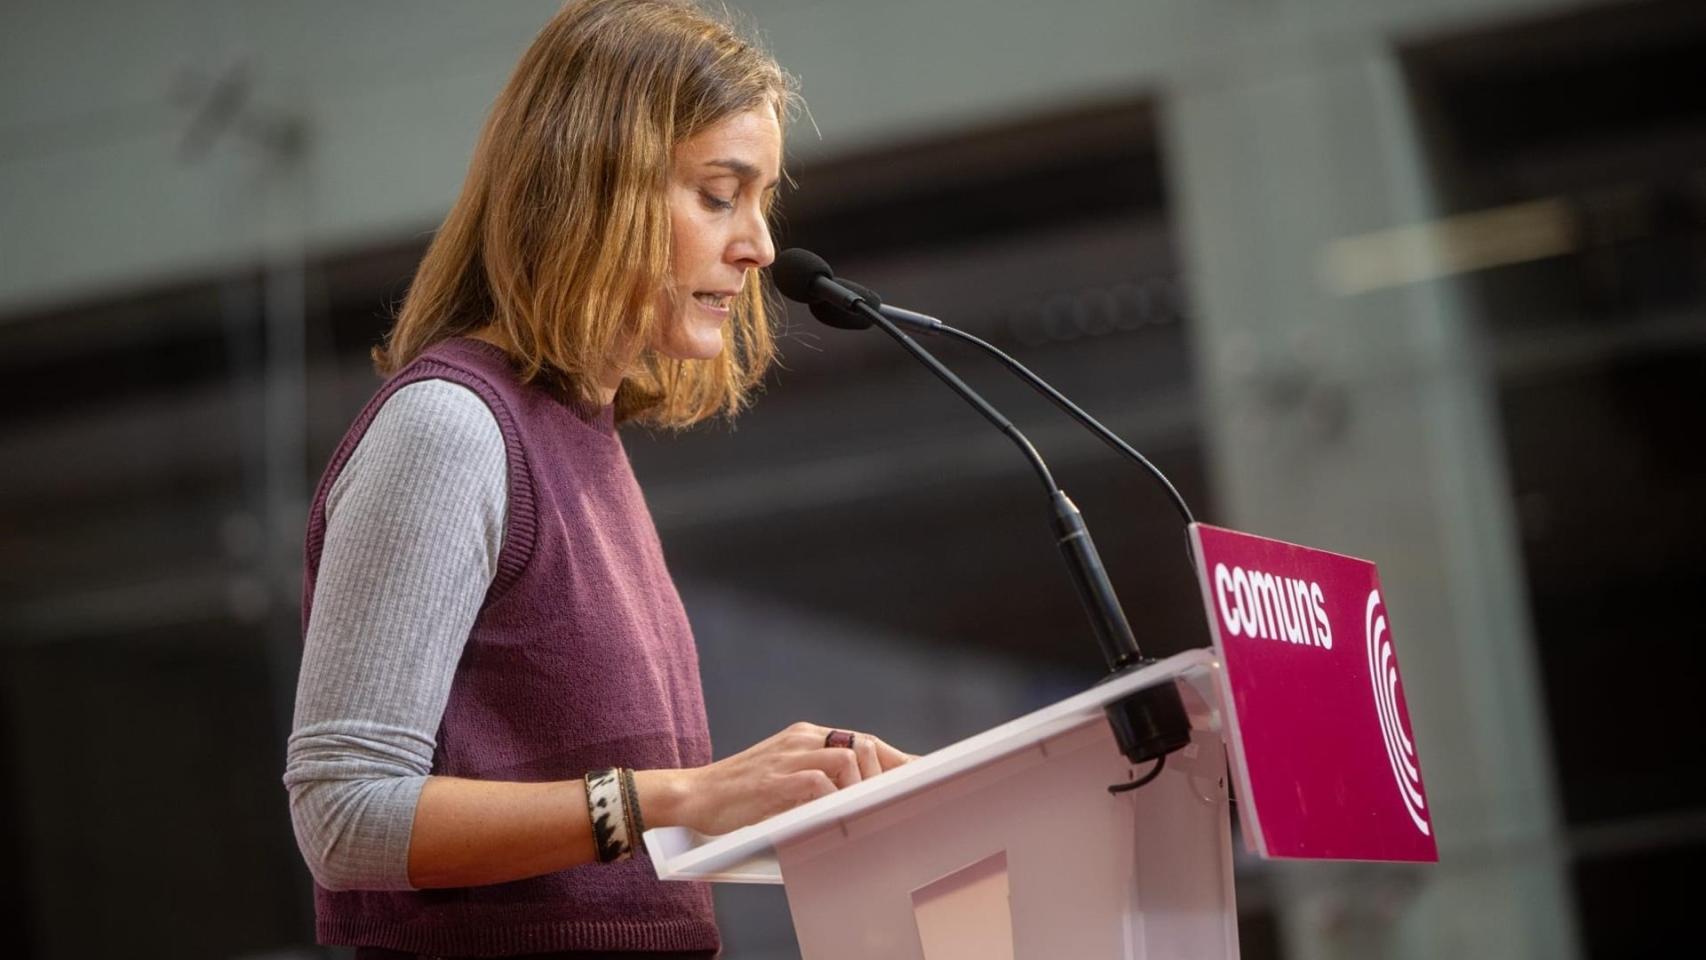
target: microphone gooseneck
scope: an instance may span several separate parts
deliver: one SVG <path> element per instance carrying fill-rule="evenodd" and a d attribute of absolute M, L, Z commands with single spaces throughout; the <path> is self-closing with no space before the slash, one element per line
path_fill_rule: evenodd
<path fill-rule="evenodd" d="M 990 355 L 1034 390 L 1117 452 L 1138 464 L 1161 486 L 1186 524 L 1195 523 L 1194 515 L 1184 498 L 1166 475 L 1144 455 L 1006 352 L 977 336 L 944 323 L 935 317 L 883 303 L 876 293 L 853 281 L 836 277 L 836 282 L 859 295 L 897 325 L 919 333 L 949 337 L 968 343 Z M 850 330 L 865 329 L 872 325 L 870 320 L 858 311 L 839 307 L 826 300 L 811 304 L 811 314 L 826 325 Z"/>
<path fill-rule="evenodd" d="M 1141 453 L 1018 361 L 1000 349 L 976 336 L 938 321 L 931 329 L 937 333 L 969 343 L 991 355 L 1035 390 L 1090 431 L 1114 450 L 1139 464 L 1160 484 L 1187 525 L 1197 522 L 1184 498 L 1163 472 Z"/>
<path fill-rule="evenodd" d="M 1054 480 L 1037 450 L 1012 423 L 930 353 L 898 328 L 874 293 L 858 285 L 837 280 L 825 260 L 808 251 L 794 247 L 781 253 L 772 268 L 772 277 L 782 295 L 812 307 L 813 315 L 836 327 L 855 329 L 875 325 L 891 337 L 1019 446 L 1048 490 L 1056 539 L 1110 670 L 1103 683 L 1154 662 L 1142 656 L 1080 511 Z M 1168 683 L 1137 691 L 1104 708 L 1122 753 L 1134 763 L 1160 758 L 1190 742 L 1190 724 L 1176 683 Z M 918 318 L 926 330 L 941 326 L 939 321 L 913 313 L 905 322 Z"/>
<path fill-rule="evenodd" d="M 865 319 L 865 326 L 875 325 L 881 328 L 1015 443 L 1025 455 L 1050 495 L 1059 489 L 1046 464 L 1028 439 L 1005 417 L 924 348 L 898 329 L 862 296 L 835 278 L 827 263 L 814 254 L 799 248 L 790 248 L 778 256 L 772 267 L 772 276 L 779 291 L 788 298 L 810 306 L 825 304 L 856 313 Z"/>

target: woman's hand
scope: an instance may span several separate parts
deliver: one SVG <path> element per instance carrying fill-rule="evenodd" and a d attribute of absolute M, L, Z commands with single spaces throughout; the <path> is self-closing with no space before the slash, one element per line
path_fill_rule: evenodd
<path fill-rule="evenodd" d="M 645 771 L 637 774 L 642 811 L 652 810 L 649 792 L 670 809 L 657 822 L 658 826 L 670 821 L 708 835 L 723 834 L 858 783 L 916 758 L 869 734 L 854 731 L 854 748 L 824 746 L 831 729 L 800 721 L 740 753 L 702 767 L 673 771 Z M 648 824 L 655 823 L 650 813 L 645 814 Z"/>

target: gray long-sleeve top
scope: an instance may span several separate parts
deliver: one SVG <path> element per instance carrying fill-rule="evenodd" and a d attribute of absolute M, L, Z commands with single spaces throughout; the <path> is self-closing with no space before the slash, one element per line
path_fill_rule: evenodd
<path fill-rule="evenodd" d="M 474 392 L 444 380 L 425 380 L 405 386 L 386 400 L 327 494 L 325 540 L 307 627 L 285 773 L 296 840 L 316 880 L 327 889 L 408 889 L 407 860 L 415 808 L 430 766 L 454 671 L 497 567 L 507 515 L 507 465 L 504 440 L 492 412 Z"/>

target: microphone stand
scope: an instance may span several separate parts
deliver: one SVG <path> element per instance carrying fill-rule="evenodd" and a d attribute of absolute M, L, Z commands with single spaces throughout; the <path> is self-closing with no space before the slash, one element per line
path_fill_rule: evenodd
<path fill-rule="evenodd" d="M 868 302 L 829 277 L 817 276 L 817 287 L 846 308 L 859 312 L 891 337 L 1020 447 L 1050 494 L 1055 536 L 1110 670 L 1100 683 L 1108 682 L 1156 662 L 1143 657 L 1079 510 L 1054 480 L 1045 463 L 1027 438 L 1006 418 L 951 371 Z M 1114 793 L 1147 783 L 1160 772 L 1165 755 L 1190 743 L 1190 724 L 1177 685 L 1171 682 L 1132 693 L 1104 707 L 1121 753 L 1134 764 L 1156 759 L 1156 767 L 1136 782 L 1108 789 Z"/>

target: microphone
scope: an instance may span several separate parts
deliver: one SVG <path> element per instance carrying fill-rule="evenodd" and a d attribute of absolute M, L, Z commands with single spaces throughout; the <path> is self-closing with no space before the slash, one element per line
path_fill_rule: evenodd
<path fill-rule="evenodd" d="M 1079 510 L 1054 480 L 1042 458 L 1024 435 L 1005 417 L 937 359 L 898 328 L 873 292 L 838 279 L 823 258 L 799 248 L 790 248 L 778 256 L 772 267 L 772 277 L 782 295 L 812 307 L 814 315 L 834 326 L 855 329 L 875 325 L 890 336 L 1020 447 L 1048 491 L 1053 510 L 1056 539 L 1111 672 L 1103 682 L 1154 662 L 1143 657 Z M 1134 763 L 1155 759 L 1158 765 L 1143 778 L 1121 787 L 1109 787 L 1111 793 L 1141 785 L 1160 772 L 1167 754 L 1190 743 L 1190 723 L 1176 684 L 1168 683 L 1132 694 L 1104 708 L 1122 753 Z M 824 307 L 833 319 L 826 319 L 817 308 Z"/>
<path fill-rule="evenodd" d="M 827 301 L 819 301 L 810 304 L 810 312 L 819 321 L 829 326 L 847 330 L 859 330 L 868 329 L 873 322 L 861 312 L 854 310 L 842 309 Z M 879 297 L 872 291 L 858 284 L 847 281 L 840 281 L 844 286 L 882 313 L 885 309 Z"/>
<path fill-rule="evenodd" d="M 853 281 L 838 278 L 837 282 L 862 298 L 892 322 L 920 333 L 935 334 L 952 330 L 936 318 L 909 310 L 884 304 L 875 292 Z M 810 311 L 814 317 L 829 326 L 851 330 L 867 329 L 872 325 L 872 321 L 859 312 L 840 308 L 826 301 L 811 304 Z"/>
<path fill-rule="evenodd" d="M 826 301 L 843 310 L 853 310 L 856 304 L 864 302 L 861 297 L 836 280 L 830 267 L 822 258 L 801 248 L 789 248 L 778 255 L 771 267 L 771 275 L 779 291 L 787 298 L 808 305 Z"/>

